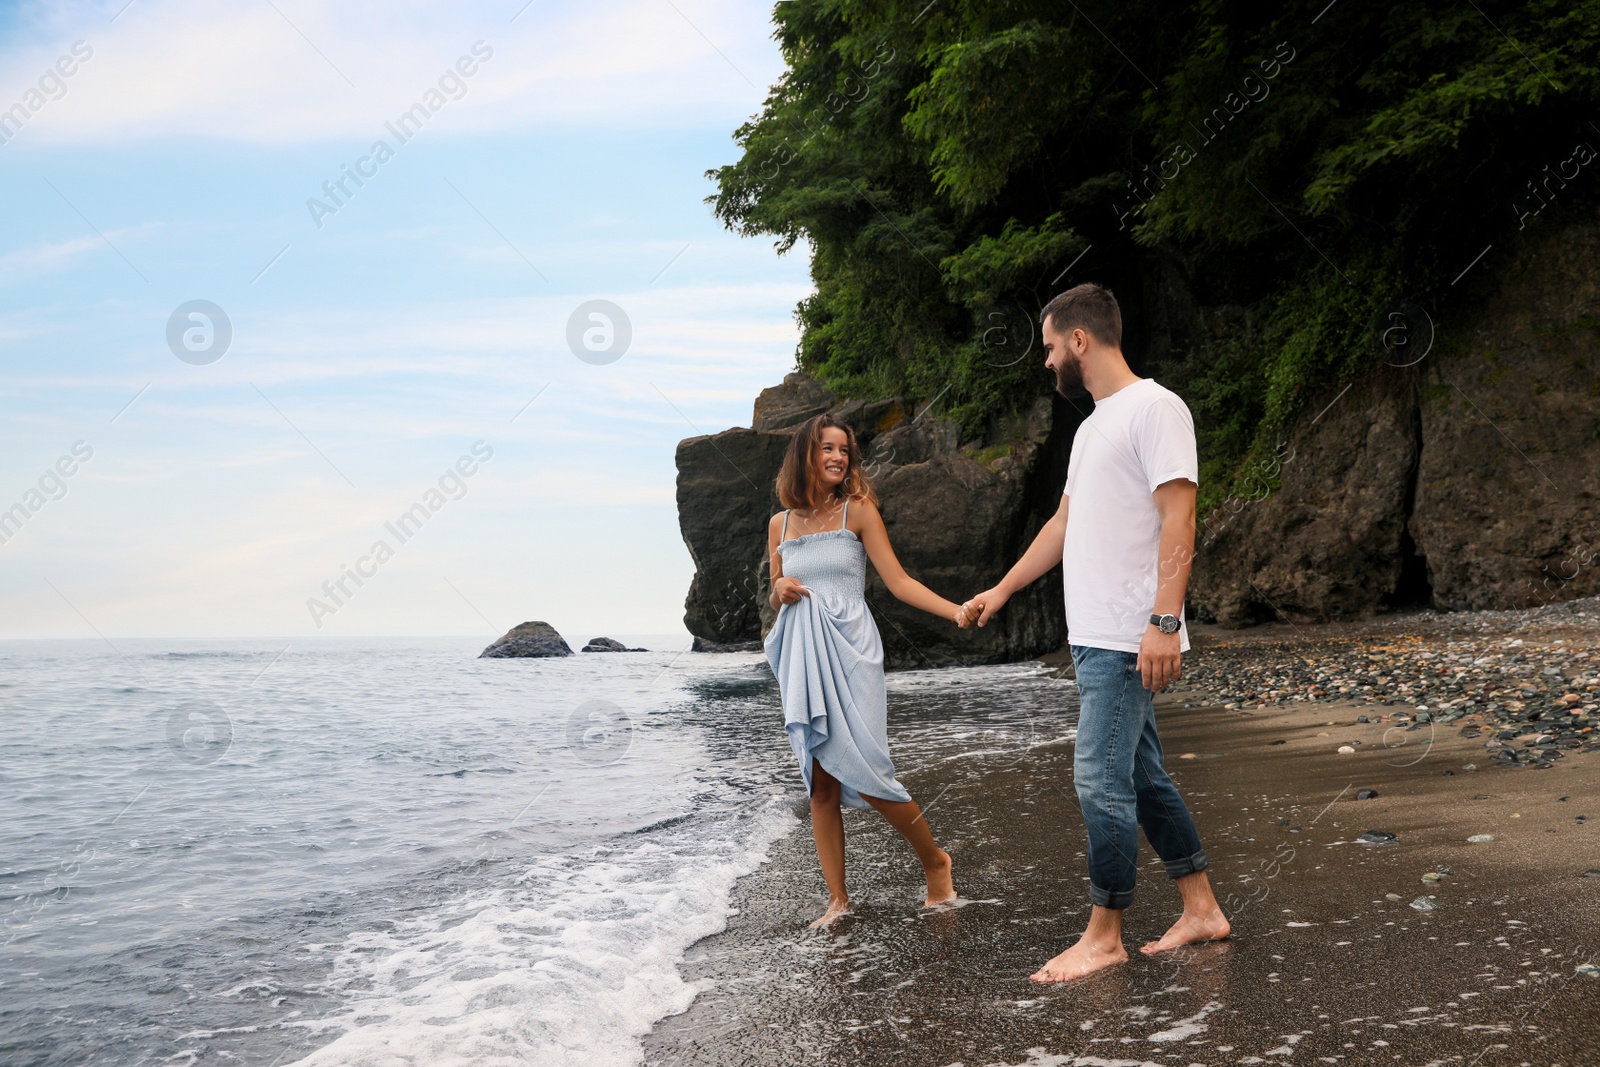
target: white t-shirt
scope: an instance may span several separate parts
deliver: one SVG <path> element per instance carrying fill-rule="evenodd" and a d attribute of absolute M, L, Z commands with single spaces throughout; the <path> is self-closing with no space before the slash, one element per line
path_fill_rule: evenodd
<path fill-rule="evenodd" d="M 1068 638 L 1071 644 L 1137 653 L 1155 607 L 1161 522 L 1152 494 L 1160 484 L 1182 477 L 1198 484 L 1197 451 L 1192 418 L 1186 404 L 1175 394 L 1151 379 L 1140 379 L 1097 402 L 1094 410 L 1075 432 L 1064 495 L 1069 498 L 1063 562 Z M 1179 630 L 1181 650 L 1190 649 L 1186 623 Z"/>

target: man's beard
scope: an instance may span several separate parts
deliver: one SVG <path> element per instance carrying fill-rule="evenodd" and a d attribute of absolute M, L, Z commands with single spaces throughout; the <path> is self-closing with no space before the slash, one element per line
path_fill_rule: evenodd
<path fill-rule="evenodd" d="M 1064 353 L 1056 372 L 1057 383 L 1056 388 L 1058 393 L 1065 397 L 1070 397 L 1072 391 L 1082 389 L 1084 385 L 1081 364 L 1077 358 L 1070 353 Z"/>

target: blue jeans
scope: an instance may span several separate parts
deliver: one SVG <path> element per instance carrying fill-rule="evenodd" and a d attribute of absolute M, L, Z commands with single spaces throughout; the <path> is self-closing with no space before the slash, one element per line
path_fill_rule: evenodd
<path fill-rule="evenodd" d="M 1091 903 L 1119 910 L 1131 904 L 1135 885 L 1139 827 L 1162 860 L 1169 877 L 1174 879 L 1206 869 L 1209 863 L 1185 803 L 1165 770 L 1153 709 L 1153 692 L 1144 688 L 1135 653 L 1071 645 L 1081 702 L 1074 763 L 1075 786 L 1087 829 Z"/>

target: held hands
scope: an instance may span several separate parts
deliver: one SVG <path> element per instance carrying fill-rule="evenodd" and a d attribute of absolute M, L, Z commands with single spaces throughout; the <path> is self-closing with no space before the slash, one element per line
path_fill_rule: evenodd
<path fill-rule="evenodd" d="M 992 616 L 1002 608 L 1009 598 L 1009 594 L 1003 593 L 996 587 L 977 594 L 964 604 L 963 608 L 969 623 L 973 621 L 980 627 L 985 626 Z"/>
<path fill-rule="evenodd" d="M 955 622 L 960 628 L 965 629 L 971 626 L 978 616 L 978 610 L 969 603 L 958 606 L 950 605 L 957 609 L 951 614 Z"/>
<path fill-rule="evenodd" d="M 1178 632 L 1167 634 L 1151 623 L 1147 628 L 1141 642 L 1137 662 L 1145 688 L 1157 693 L 1181 676 L 1181 640 Z"/>

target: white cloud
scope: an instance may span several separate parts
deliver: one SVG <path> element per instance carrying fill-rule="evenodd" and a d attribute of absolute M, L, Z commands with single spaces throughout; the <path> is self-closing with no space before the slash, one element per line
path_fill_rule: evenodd
<path fill-rule="evenodd" d="M 144 236 L 160 228 L 157 224 L 146 224 L 141 226 L 107 230 L 103 239 L 100 235 L 89 235 L 56 242 L 47 242 L 0 255 L 0 283 L 30 281 L 39 275 L 72 267 L 86 254 L 109 252 L 122 241 Z M 7 335 L 0 332 L 0 338 Z"/>
<path fill-rule="evenodd" d="M 428 125 L 457 135 L 508 132 L 554 125 L 635 128 L 665 124 L 728 124 L 756 111 L 782 66 L 763 7 L 730 0 L 624 0 L 602 4 L 535 2 L 512 22 L 521 0 L 491 3 L 340 3 L 333 0 L 275 0 L 275 4 L 220 5 L 211 0 L 140 0 L 111 23 L 122 0 L 110 4 L 67 4 L 37 13 L 34 30 L 0 52 L 0 109 L 11 106 L 80 39 L 93 53 L 66 82 L 65 95 L 45 101 L 6 150 L 30 143 L 103 143 L 108 140 L 212 137 L 250 142 L 287 143 L 381 136 L 385 124 L 413 105 L 480 39 L 493 53 L 465 83 L 464 96 L 446 101 Z"/>

